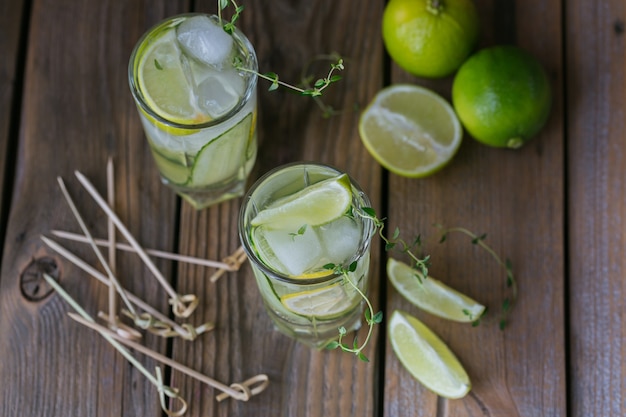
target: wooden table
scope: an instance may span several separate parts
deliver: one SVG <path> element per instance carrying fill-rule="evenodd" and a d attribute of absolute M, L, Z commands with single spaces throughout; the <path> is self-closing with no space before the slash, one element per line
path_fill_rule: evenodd
<path fill-rule="evenodd" d="M 462 400 L 443 400 L 422 387 L 399 363 L 380 324 L 367 351 L 370 364 L 338 351 L 312 351 L 275 332 L 263 308 L 248 265 L 211 284 L 212 269 L 161 260 L 154 261 L 178 292 L 197 294 L 201 302 L 191 322 L 215 321 L 217 328 L 192 342 L 145 335 L 142 344 L 228 385 L 261 373 L 270 376 L 268 389 L 246 402 L 214 399 L 218 391 L 176 371 L 166 370 L 165 379 L 189 402 L 188 416 L 626 416 L 626 233 L 626 166 L 624 4 L 620 1 L 476 1 L 482 23 L 480 47 L 511 42 L 531 51 L 548 70 L 555 101 L 546 128 L 518 152 L 483 147 L 467 136 L 452 164 L 434 176 L 419 180 L 402 178 L 382 170 L 361 144 L 357 128 L 359 112 L 382 86 L 403 82 L 425 85 L 450 99 L 451 78 L 436 81 L 413 78 L 388 60 L 379 34 L 384 1 L 273 1 L 248 0 L 239 25 L 256 47 L 262 71 L 275 71 L 285 80 L 299 80 L 303 66 L 311 57 L 335 51 L 345 56 L 344 79 L 330 89 L 323 99 L 342 113 L 325 119 L 313 102 L 285 91 L 267 92 L 261 83 L 258 123 L 260 150 L 251 180 L 280 164 L 302 159 L 330 163 L 352 174 L 371 197 L 377 211 L 387 218 L 388 231 L 400 226 L 405 236 L 423 235 L 432 258 L 431 274 L 491 307 L 490 313 L 477 328 L 426 315 L 403 299 L 387 281 L 384 268 L 388 256 L 379 241 L 374 244 L 371 297 L 387 318 L 398 308 L 419 317 L 441 336 L 465 366 L 474 384 L 471 393 Z M 219 260 L 239 247 L 236 223 L 241 198 L 197 212 L 160 183 L 128 88 L 126 63 L 139 35 L 162 18 L 190 10 L 214 12 L 216 1 L 14 0 L 0 3 L 0 241 L 2 245 L 0 288 L 0 416 L 162 416 L 157 392 L 153 385 L 99 335 L 67 318 L 70 306 L 36 277 L 37 267 L 58 274 L 60 284 L 93 315 L 107 307 L 107 289 L 46 246 L 39 237 L 57 229 L 80 231 L 55 181 L 62 176 L 94 236 L 107 236 L 107 218 L 74 178 L 73 171 L 80 170 L 104 193 L 108 157 L 115 161 L 115 210 L 142 246 Z M 520 293 L 506 329 L 498 329 L 498 310 L 509 293 L 501 270 L 486 253 L 458 234 L 438 245 L 435 222 L 488 234 L 485 242 L 512 261 Z M 163 311 L 168 311 L 167 296 L 138 257 L 119 253 L 116 267 L 123 286 Z M 89 246 L 64 242 L 76 254 L 98 264 Z M 136 352 L 135 357 L 152 372 L 158 362 Z"/>

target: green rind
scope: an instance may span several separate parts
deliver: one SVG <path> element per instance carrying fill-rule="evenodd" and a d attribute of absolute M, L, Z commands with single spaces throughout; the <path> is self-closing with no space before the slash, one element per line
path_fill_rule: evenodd
<path fill-rule="evenodd" d="M 228 179 L 236 175 L 238 170 L 244 165 L 250 136 L 252 119 L 252 113 L 248 113 L 243 119 L 230 129 L 206 144 L 197 154 L 192 168 L 191 177 L 189 181 L 186 185 L 190 187 L 201 187 L 219 183 Z"/>

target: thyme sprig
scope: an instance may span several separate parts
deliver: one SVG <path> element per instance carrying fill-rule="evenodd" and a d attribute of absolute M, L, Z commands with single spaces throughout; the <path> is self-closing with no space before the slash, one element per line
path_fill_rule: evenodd
<path fill-rule="evenodd" d="M 235 0 L 218 0 L 218 17 L 219 21 L 223 28 L 225 32 L 232 35 L 236 28 L 235 24 L 244 8 L 245 7 L 237 4 Z M 224 21 L 222 14 L 222 10 L 226 9 L 231 3 L 234 8 L 234 12 L 230 20 L 231 21 Z"/>
<path fill-rule="evenodd" d="M 373 330 L 374 325 L 382 322 L 383 316 L 382 310 L 375 313 L 372 305 L 369 299 L 353 280 L 351 279 L 349 274 L 354 272 L 357 268 L 358 262 L 354 260 L 347 269 L 340 265 L 330 264 L 323 266 L 327 269 L 333 270 L 335 274 L 339 274 L 343 275 L 343 282 L 351 285 L 356 292 L 362 297 L 365 302 L 367 307 L 364 314 L 368 327 L 368 331 L 365 340 L 359 345 L 358 336 L 355 336 L 351 347 L 343 342 L 343 338 L 347 335 L 347 329 L 343 326 L 339 328 L 339 337 L 337 341 L 333 341 L 327 345 L 326 349 L 333 349 L 340 348 L 343 352 L 354 353 L 361 360 L 365 362 L 369 362 L 369 360 L 363 352 L 363 350 L 370 340 Z"/>
<path fill-rule="evenodd" d="M 330 68 L 326 76 L 318 79 L 310 86 L 300 87 L 281 81 L 278 74 L 271 72 L 261 73 L 255 70 L 247 68 L 241 58 L 236 56 L 233 60 L 233 67 L 239 71 L 257 75 L 260 78 L 270 82 L 269 91 L 277 90 L 281 86 L 295 91 L 305 96 L 316 97 L 321 96 L 323 91 L 331 84 L 340 80 L 342 77 L 334 72 L 344 70 L 343 58 L 338 57 L 335 62 L 330 64 Z M 232 35 L 236 28 L 235 24 L 244 8 L 243 6 L 237 4 L 235 0 L 218 0 L 218 19 L 224 30 L 224 31 Z M 229 21 L 222 17 L 222 11 L 230 5 L 233 5 L 234 11 L 233 15 Z"/>
<path fill-rule="evenodd" d="M 241 58 L 235 57 L 233 61 L 233 67 L 239 71 L 255 74 L 260 78 L 264 79 L 270 82 L 271 84 L 267 91 L 272 91 L 277 90 L 280 86 L 288 88 L 297 92 L 304 96 L 319 97 L 327 87 L 341 79 L 341 75 L 333 74 L 337 71 L 340 71 L 344 69 L 343 60 L 341 57 L 335 62 L 330 64 L 330 69 L 326 77 L 320 78 L 316 80 L 312 87 L 303 88 L 284 82 L 279 79 L 279 75 L 273 72 L 268 72 L 263 74 L 245 67 Z"/>
<path fill-rule="evenodd" d="M 375 210 L 369 207 L 363 207 L 361 215 L 369 219 L 373 222 L 379 236 L 385 243 L 385 250 L 388 251 L 395 249 L 408 255 L 411 259 L 413 268 L 420 272 L 415 276 L 421 284 L 422 279 L 428 277 L 430 261 L 430 255 L 418 256 L 416 252 L 421 248 L 421 235 L 417 235 L 413 241 L 409 244 L 400 237 L 400 231 L 397 226 L 390 238 L 384 235 L 385 219 L 381 219 L 377 217 Z"/>
<path fill-rule="evenodd" d="M 516 301 L 518 289 L 516 281 L 513 272 L 512 262 L 508 259 L 502 260 L 500 256 L 485 242 L 486 234 L 478 235 L 462 227 L 454 227 L 446 228 L 441 225 L 435 225 L 443 231 L 440 241 L 441 244 L 446 241 L 448 234 L 456 232 L 461 233 L 471 238 L 471 243 L 480 247 L 486 251 L 497 263 L 501 267 L 505 270 L 505 280 L 507 288 L 509 288 L 511 293 L 510 297 L 506 297 L 502 303 L 499 323 L 499 327 L 502 331 L 506 327 L 508 317 Z"/>

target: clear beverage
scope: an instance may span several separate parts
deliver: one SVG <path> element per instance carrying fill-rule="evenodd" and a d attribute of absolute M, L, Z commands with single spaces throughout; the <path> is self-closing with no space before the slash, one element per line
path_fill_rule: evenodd
<path fill-rule="evenodd" d="M 243 195 L 246 179 L 254 164 L 257 152 L 256 126 L 257 92 L 257 61 L 254 49 L 246 37 L 238 29 L 231 35 L 224 31 L 217 17 L 203 14 L 187 14 L 169 18 L 150 29 L 138 42 L 131 56 L 129 66 L 129 83 L 149 145 L 163 182 L 196 207 L 200 209 L 227 199 Z M 235 63 L 252 72 L 235 68 Z"/>
<path fill-rule="evenodd" d="M 368 273 L 370 261 L 370 243 L 374 228 L 372 221 L 359 215 L 359 210 L 370 205 L 368 198 L 352 179 L 349 183 L 351 198 L 348 209 L 336 219 L 320 225 L 311 226 L 306 224 L 306 218 L 296 216 L 298 220 L 292 222 L 293 213 L 286 213 L 279 223 L 255 225 L 254 221 L 263 211 L 291 198 L 303 190 L 325 180 L 339 177 L 343 173 L 329 166 L 314 164 L 291 164 L 274 170 L 264 176 L 253 186 L 244 199 L 239 221 L 240 238 L 247 253 L 266 309 L 278 330 L 308 345 L 320 348 L 339 337 L 339 327 L 344 327 L 348 332 L 360 328 L 363 308 L 363 298 L 356 288 L 366 295 L 368 284 Z M 328 265 L 342 266 L 347 274 L 335 273 Z M 312 208 L 314 213 L 325 209 Z"/>

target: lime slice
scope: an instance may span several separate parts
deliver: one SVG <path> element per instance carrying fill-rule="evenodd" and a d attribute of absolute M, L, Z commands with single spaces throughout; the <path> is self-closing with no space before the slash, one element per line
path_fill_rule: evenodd
<path fill-rule="evenodd" d="M 197 155 L 193 166 L 191 180 L 189 185 L 193 187 L 200 187 L 215 184 L 227 180 L 236 175 L 238 171 L 244 163 L 251 131 L 252 113 L 251 112 L 234 126 L 204 146 Z"/>
<path fill-rule="evenodd" d="M 485 307 L 467 296 L 449 287 L 443 283 L 431 277 L 419 280 L 420 272 L 406 264 L 390 258 L 387 264 L 387 273 L 391 282 L 399 293 L 416 306 L 430 313 L 446 319 L 461 322 L 471 322 L 476 320 L 483 314 Z"/>
<path fill-rule="evenodd" d="M 310 317 L 314 317 L 321 320 L 336 318 L 352 308 L 360 301 L 356 295 L 356 291 L 352 291 L 352 294 L 348 294 L 345 289 L 353 288 L 346 285 L 342 285 L 338 282 L 331 285 L 318 289 L 284 295 L 281 299 L 283 306 L 292 312 L 301 316 Z"/>
<path fill-rule="evenodd" d="M 325 224 L 340 217 L 346 213 L 351 204 L 352 196 L 350 180 L 346 173 L 342 175 L 324 180 L 307 187 L 295 193 L 277 200 L 261 211 L 251 221 L 251 226 L 258 226 L 262 225 L 269 229 L 296 231 L 305 224 L 312 227 Z"/>
<path fill-rule="evenodd" d="M 446 398 L 455 399 L 464 397 L 471 390 L 471 383 L 467 374 L 460 362 L 440 338 L 420 321 L 404 312 L 395 310 L 388 323 L 390 341 L 395 354 L 406 369 L 427 388 L 439 395 Z"/>
<path fill-rule="evenodd" d="M 409 177 L 425 177 L 444 167 L 454 156 L 460 145 L 462 137 L 462 127 L 454 111 L 449 103 L 433 91 L 413 85 L 398 84 L 386 88 L 380 91 L 362 114 L 359 121 L 359 130 L 362 141 L 373 157 L 385 168 L 398 175 Z"/>
<path fill-rule="evenodd" d="M 196 124 L 209 121 L 210 117 L 199 110 L 196 103 L 195 96 L 189 83 L 189 70 L 185 68 L 184 60 L 176 41 L 175 28 L 167 31 L 147 45 L 141 56 L 138 71 L 138 86 L 143 95 L 147 105 L 163 118 L 181 124 Z M 180 129 L 171 128 L 155 120 L 144 112 L 142 112 L 164 131 L 176 130 L 172 133 L 190 133 Z"/>

